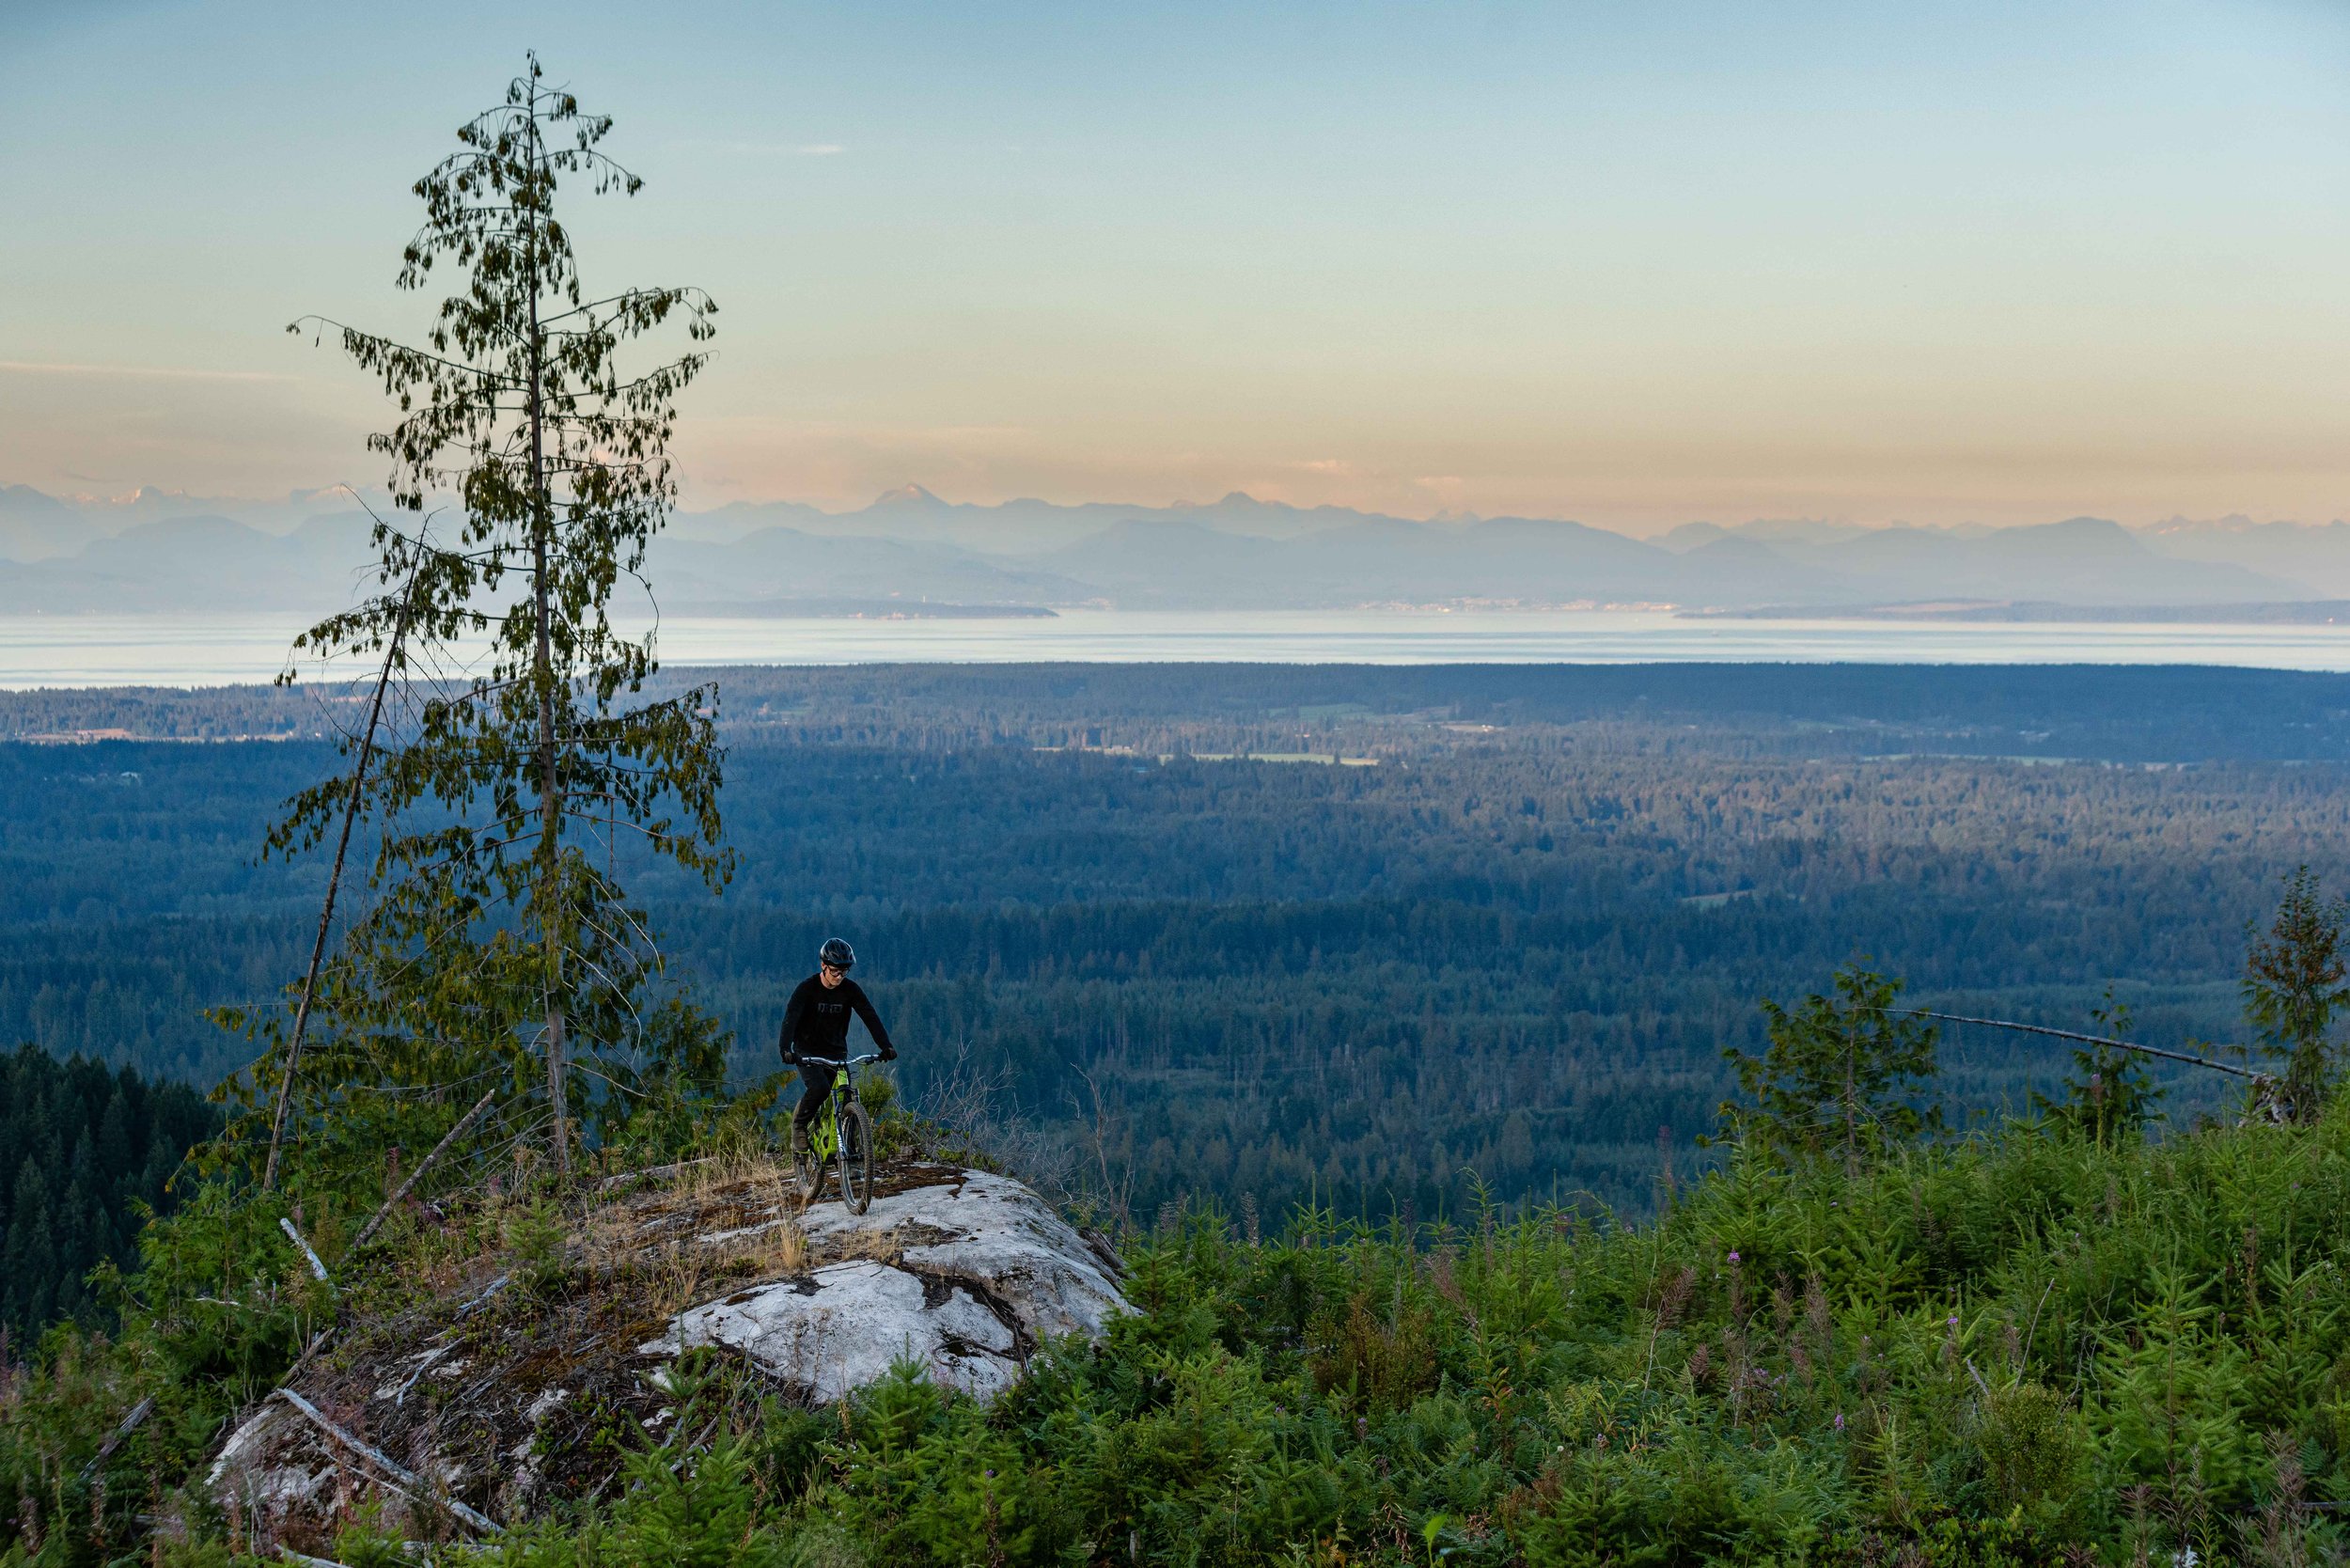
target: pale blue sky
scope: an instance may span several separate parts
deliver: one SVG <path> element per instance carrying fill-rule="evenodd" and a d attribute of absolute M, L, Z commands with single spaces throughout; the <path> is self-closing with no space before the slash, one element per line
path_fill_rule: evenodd
<path fill-rule="evenodd" d="M 358 375 L 277 330 L 305 310 L 397 327 L 421 312 L 389 285 L 416 209 L 406 189 L 533 45 L 590 106 L 619 117 L 613 146 L 649 188 L 580 222 L 592 281 L 697 282 L 721 299 L 721 362 L 690 399 L 681 449 L 692 501 L 781 495 L 843 505 L 909 478 L 958 498 L 1206 498 L 1230 489 L 1423 514 L 1447 505 L 1650 527 L 1691 518 L 1803 514 L 1942 522 L 2244 512 L 2318 519 L 2350 510 L 2350 8 L 2296 4 L 1150 6 L 320 6 L 0 3 L 0 480 L 101 493 L 145 483 L 243 494 L 378 477 L 359 441 L 383 406 Z"/>

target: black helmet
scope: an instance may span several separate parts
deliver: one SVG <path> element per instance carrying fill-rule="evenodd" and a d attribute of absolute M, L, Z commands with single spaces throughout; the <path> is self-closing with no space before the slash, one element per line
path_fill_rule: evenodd
<path fill-rule="evenodd" d="M 855 961 L 854 949 L 847 941 L 838 937 L 831 937 L 822 945 L 819 955 L 820 964 L 846 971 L 854 967 Z"/>

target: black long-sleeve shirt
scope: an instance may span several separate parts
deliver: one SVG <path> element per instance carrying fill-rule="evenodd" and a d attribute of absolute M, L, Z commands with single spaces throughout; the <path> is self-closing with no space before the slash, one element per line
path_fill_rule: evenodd
<path fill-rule="evenodd" d="M 779 1053 L 787 1058 L 797 1055 L 838 1061 L 846 1059 L 848 1033 L 852 1012 L 863 1021 L 877 1046 L 885 1052 L 893 1049 L 886 1031 L 866 994 L 854 980 L 844 978 L 838 987 L 826 988 L 819 976 L 810 976 L 797 986 L 789 1000 L 779 1034 Z"/>

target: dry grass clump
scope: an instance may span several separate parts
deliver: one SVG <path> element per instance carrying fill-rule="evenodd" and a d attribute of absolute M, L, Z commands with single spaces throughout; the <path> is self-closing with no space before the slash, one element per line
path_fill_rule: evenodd
<path fill-rule="evenodd" d="M 588 1213 L 580 1227 L 584 1258 L 598 1272 L 639 1268 L 654 1282 L 653 1302 L 663 1311 L 682 1310 L 717 1283 L 788 1277 L 806 1267 L 808 1247 L 796 1219 L 801 1206 L 789 1165 L 761 1151 L 746 1150 L 697 1162 L 669 1171 L 666 1186 L 618 1193 Z"/>
<path fill-rule="evenodd" d="M 524 1178 L 511 1186 L 494 1178 L 477 1190 L 397 1222 L 405 1252 L 395 1293 L 403 1298 L 469 1294 L 504 1273 L 534 1287 L 556 1287 L 563 1278 L 605 1281 L 634 1273 L 657 1281 L 656 1297 L 671 1310 L 717 1287 L 793 1276 L 808 1267 L 808 1247 L 797 1221 L 802 1206 L 791 1163 L 762 1146 L 745 1143 L 700 1159 L 653 1169 L 612 1175 L 579 1191 L 571 1202 L 558 1204 Z"/>

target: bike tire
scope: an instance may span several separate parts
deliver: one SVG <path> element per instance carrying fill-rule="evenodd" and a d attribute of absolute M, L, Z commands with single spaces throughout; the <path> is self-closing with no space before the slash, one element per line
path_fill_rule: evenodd
<path fill-rule="evenodd" d="M 795 1159 L 795 1179 L 804 1207 L 814 1204 L 822 1191 L 825 1171 L 825 1162 L 817 1158 L 812 1152 L 806 1156 Z"/>
<path fill-rule="evenodd" d="M 843 1204 L 851 1214 L 862 1215 L 868 1211 L 873 1195 L 872 1137 L 870 1119 L 863 1105 L 852 1103 L 840 1114 L 838 1158 Z"/>

